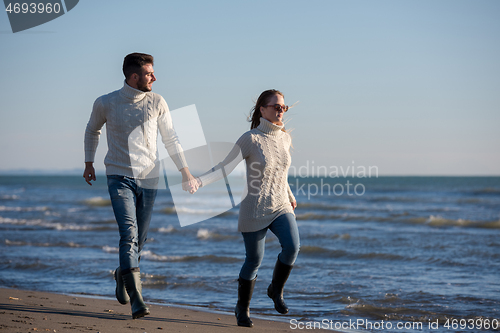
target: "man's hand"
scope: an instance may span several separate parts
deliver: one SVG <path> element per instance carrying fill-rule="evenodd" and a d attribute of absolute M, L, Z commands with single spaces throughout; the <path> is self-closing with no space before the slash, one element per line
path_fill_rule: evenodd
<path fill-rule="evenodd" d="M 198 181 L 193 175 L 192 177 L 192 175 L 187 167 L 184 168 L 179 171 L 182 173 L 182 187 L 184 191 L 188 191 L 191 194 L 195 193 L 198 189 L 199 188 Z"/>
<path fill-rule="evenodd" d="M 93 166 L 93 162 L 85 162 L 85 168 L 83 176 L 84 177 L 86 182 L 91 186 L 92 186 L 91 180 L 96 181 L 95 170 Z"/>
<path fill-rule="evenodd" d="M 294 211 L 297 206 L 297 202 L 295 201 L 296 202 L 291 202 L 291 205 L 293 209 Z"/>

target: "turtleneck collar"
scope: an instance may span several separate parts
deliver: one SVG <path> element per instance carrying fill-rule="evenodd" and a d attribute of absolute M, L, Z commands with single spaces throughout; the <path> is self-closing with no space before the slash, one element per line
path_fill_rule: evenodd
<path fill-rule="evenodd" d="M 260 119 L 260 123 L 257 129 L 264 133 L 275 136 L 280 134 L 282 129 L 283 129 L 284 125 L 277 125 L 269 121 L 262 117 Z"/>
<path fill-rule="evenodd" d="M 135 103 L 140 101 L 145 97 L 147 93 L 134 88 L 130 86 L 124 80 L 124 85 L 122 89 L 120 91 L 120 95 L 124 98 L 131 101 L 131 103 Z"/>

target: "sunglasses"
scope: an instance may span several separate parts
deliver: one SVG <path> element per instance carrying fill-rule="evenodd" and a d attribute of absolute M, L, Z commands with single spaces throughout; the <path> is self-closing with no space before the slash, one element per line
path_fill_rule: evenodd
<path fill-rule="evenodd" d="M 276 112 L 283 110 L 283 112 L 287 112 L 289 108 L 288 106 L 283 106 L 279 104 L 276 104 L 272 105 L 267 105 L 264 107 L 274 107 L 275 111 L 278 111 Z"/>

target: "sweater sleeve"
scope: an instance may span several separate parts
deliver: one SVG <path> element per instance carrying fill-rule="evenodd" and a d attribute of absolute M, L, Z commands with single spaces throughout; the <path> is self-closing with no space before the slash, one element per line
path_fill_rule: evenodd
<path fill-rule="evenodd" d="M 296 202 L 296 200 L 290 187 L 288 183 L 287 186 L 287 190 L 290 203 Z"/>
<path fill-rule="evenodd" d="M 160 97 L 160 107 L 162 111 L 158 119 L 158 126 L 162 139 L 162 141 L 169 154 L 176 166 L 178 170 L 188 166 L 184 155 L 183 150 L 174 128 L 170 112 L 167 104 L 163 97 Z"/>
<path fill-rule="evenodd" d="M 296 202 L 296 198 L 295 198 L 291 189 L 289 183 L 287 183 L 287 190 L 290 203 Z M 289 148 L 290 150 L 291 144 L 291 138 L 290 134 L 286 133 L 288 134 L 288 139 L 290 147 Z"/>
<path fill-rule="evenodd" d="M 102 101 L 102 97 L 99 97 L 94 103 L 92 112 L 88 123 L 85 131 L 84 144 L 85 158 L 85 162 L 94 162 L 95 155 L 99 141 L 101 130 L 106 121 L 103 102 Z"/>
<path fill-rule="evenodd" d="M 209 171 L 199 176 L 202 186 L 208 185 L 222 179 L 225 175 L 229 175 L 243 159 L 245 159 L 249 156 L 252 144 L 252 140 L 250 132 L 246 132 L 240 137 L 232 149 L 223 161 L 218 164 L 213 168 Z"/>

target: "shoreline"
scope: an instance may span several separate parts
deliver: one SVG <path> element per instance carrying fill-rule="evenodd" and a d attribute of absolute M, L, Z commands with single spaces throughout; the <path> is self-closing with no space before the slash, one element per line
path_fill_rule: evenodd
<path fill-rule="evenodd" d="M 138 319 L 132 319 L 129 304 L 121 305 L 115 300 L 97 296 L 71 294 L 71 295 L 46 292 L 12 289 L 1 286 L 0 291 L 0 311 L 1 317 L 0 332 L 98 332 L 102 333 L 129 332 L 161 332 L 165 330 L 184 333 L 191 332 L 203 332 L 207 333 L 226 332 L 234 332 L 238 330 L 244 330 L 249 328 L 237 326 L 235 316 L 227 313 L 193 308 L 186 306 L 181 307 L 171 304 L 147 303 L 151 311 L 151 315 Z M 250 332 L 294 332 L 288 321 L 264 319 L 260 316 L 252 316 L 253 326 Z"/>

